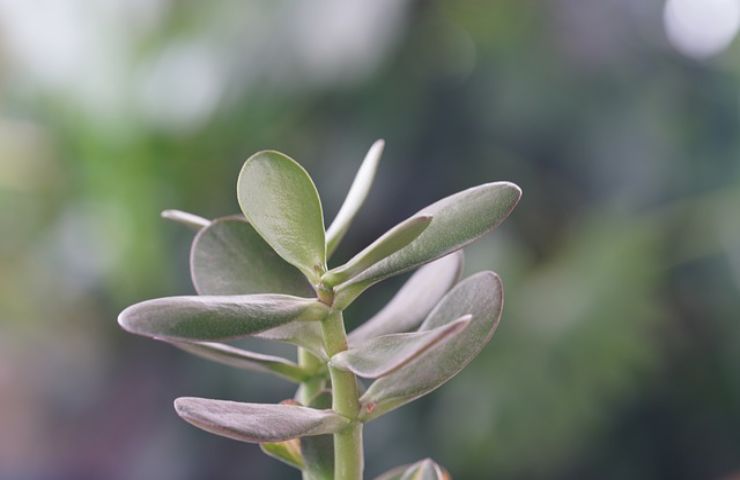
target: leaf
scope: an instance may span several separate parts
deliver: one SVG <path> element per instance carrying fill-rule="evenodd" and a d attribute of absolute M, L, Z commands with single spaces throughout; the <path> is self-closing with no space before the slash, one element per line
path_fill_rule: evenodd
<path fill-rule="evenodd" d="M 460 250 L 421 267 L 418 271 L 414 273 L 385 307 L 370 319 L 351 332 L 348 338 L 351 346 L 363 340 L 382 335 L 406 332 L 418 327 L 423 320 L 439 301 L 458 281 L 462 272 L 463 264 L 463 252 Z"/>
<path fill-rule="evenodd" d="M 462 370 L 482 349 L 489 341 L 500 319 L 503 305 L 503 289 L 499 278 L 494 272 L 481 272 L 462 281 L 445 296 L 420 326 L 419 331 L 427 331 L 447 324 L 465 314 L 470 314 L 472 319 L 468 327 L 454 337 L 423 354 L 400 370 L 375 381 L 360 398 L 361 405 L 360 420 L 368 421 L 431 392 L 449 380 Z"/>
<path fill-rule="evenodd" d="M 266 454 L 288 465 L 303 471 L 305 466 L 300 447 L 300 440 L 297 438 L 281 442 L 274 442 L 260 443 L 261 450 Z"/>
<path fill-rule="evenodd" d="M 384 148 L 385 144 L 383 140 L 376 140 L 367 153 L 358 171 L 342 206 L 326 232 L 327 257 L 330 257 L 334 252 L 349 228 L 352 221 L 365 201 L 374 179 L 378 164 Z"/>
<path fill-rule="evenodd" d="M 419 216 L 410 218 L 394 227 L 356 255 L 345 264 L 326 273 L 322 278 L 322 282 L 330 286 L 342 283 L 404 247 L 414 240 L 425 230 L 432 220 L 432 216 Z"/>
<path fill-rule="evenodd" d="M 195 230 L 199 230 L 209 225 L 210 221 L 204 218 L 184 211 L 173 209 L 169 209 L 161 212 L 161 217 L 170 220 L 180 223 Z"/>
<path fill-rule="evenodd" d="M 305 348 L 318 357 L 324 359 L 328 358 L 326 352 L 325 354 L 323 339 L 319 322 L 292 322 L 281 326 L 264 331 L 255 335 L 256 337 L 274 341 L 285 342 Z"/>
<path fill-rule="evenodd" d="M 237 185 L 238 199 L 241 208 L 247 219 L 268 244 L 285 260 L 303 272 L 312 284 L 316 284 L 326 269 L 326 252 L 323 216 L 319 195 L 313 182 L 305 169 L 287 155 L 274 151 L 262 151 L 251 156 L 244 164 L 240 172 Z"/>
<path fill-rule="evenodd" d="M 451 477 L 447 471 L 432 460 L 427 458 L 411 465 L 407 465 L 395 468 L 378 477 L 374 480 L 451 480 Z"/>
<path fill-rule="evenodd" d="M 187 352 L 212 361 L 237 368 L 254 371 L 272 373 L 298 383 L 310 378 L 311 373 L 306 371 L 296 364 L 281 357 L 261 354 L 233 347 L 225 344 L 209 342 L 172 342 L 173 345 Z"/>
<path fill-rule="evenodd" d="M 332 435 L 316 435 L 314 436 L 305 436 L 300 439 L 301 450 L 304 457 L 305 469 L 312 480 L 333 480 L 334 476 L 334 448 Z M 317 395 L 309 402 L 309 406 L 313 408 L 324 409 L 331 408 L 332 401 L 331 392 L 324 390 Z"/>
<path fill-rule="evenodd" d="M 255 334 L 297 320 L 319 320 L 325 316 L 328 307 L 316 300 L 277 294 L 255 294 L 253 295 L 221 296 L 185 296 L 161 298 L 137 303 L 125 309 L 118 317 L 119 324 L 126 330 L 133 333 L 165 340 L 221 340 Z"/>
<path fill-rule="evenodd" d="M 469 324 L 472 316 L 466 315 L 450 323 L 430 330 L 416 332 L 384 335 L 367 340 L 333 356 L 329 362 L 331 366 L 350 371 L 361 377 L 370 378 L 380 378 L 398 370 L 436 345 L 451 340 Z"/>
<path fill-rule="evenodd" d="M 301 272 L 278 256 L 246 220 L 240 217 L 226 217 L 215 220 L 206 227 L 200 230 L 193 240 L 190 255 L 190 265 L 192 280 L 197 292 L 202 295 L 234 295 L 264 293 L 278 293 L 306 297 L 312 295 L 312 290 Z"/>
<path fill-rule="evenodd" d="M 493 229 L 505 219 L 513 209 L 521 196 L 521 191 L 518 186 L 508 182 L 496 182 L 482 185 L 468 189 L 445 198 L 419 211 L 416 215 L 430 215 L 434 217 L 427 229 L 415 240 L 404 248 L 374 265 L 354 278 L 338 287 L 334 303 L 337 308 L 343 309 L 363 291 L 370 286 L 384 279 L 410 269 L 461 248 Z"/>
<path fill-rule="evenodd" d="M 247 403 L 189 397 L 182 397 L 175 400 L 175 408 L 179 416 L 193 425 L 211 433 L 241 441 L 253 443 L 280 442 L 303 436 L 334 433 L 343 429 L 349 424 L 349 420 L 329 410 L 319 410 L 302 406 L 279 404 L 280 405 Z"/>

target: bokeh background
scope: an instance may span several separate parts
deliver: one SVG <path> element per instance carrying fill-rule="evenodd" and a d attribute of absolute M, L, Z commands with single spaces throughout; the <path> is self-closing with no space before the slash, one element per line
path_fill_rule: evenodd
<path fill-rule="evenodd" d="M 401 219 L 436 199 L 484 181 L 509 180 L 523 186 L 524 198 L 505 225 L 467 250 L 467 273 L 494 268 L 508 288 L 504 318 L 490 345 L 468 369 L 435 393 L 368 426 L 366 446 L 368 478 L 392 466 L 432 456 L 460 479 L 732 479 L 740 473 L 740 47 L 734 40 L 740 18 L 737 0 L 581 0 L 466 2 L 391 0 L 248 1 L 98 0 L 0 0 L 0 479 L 296 479 L 296 472 L 261 454 L 258 448 L 205 434 L 177 419 L 170 402 L 181 395 L 271 402 L 292 396 L 290 383 L 207 363 L 162 344 L 124 334 L 115 323 L 119 310 L 141 299 L 193 292 L 186 267 L 191 231 L 158 218 L 162 208 L 181 208 L 210 218 L 237 212 L 234 180 L 245 157 L 264 147 L 284 151 L 305 165 L 317 182 L 329 220 L 335 214 L 367 148 L 378 137 L 388 142 L 376 185 L 336 259 L 345 259 Z M 349 312 L 355 323 L 370 316 L 403 281 L 400 277 L 375 288 Z"/>

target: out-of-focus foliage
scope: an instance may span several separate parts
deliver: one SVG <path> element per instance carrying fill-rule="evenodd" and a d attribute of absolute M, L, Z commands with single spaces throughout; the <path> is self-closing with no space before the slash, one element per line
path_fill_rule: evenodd
<path fill-rule="evenodd" d="M 199 434 L 167 414 L 173 392 L 262 402 L 292 395 L 288 382 L 259 380 L 259 392 L 250 387 L 251 374 L 212 365 L 159 345 L 123 335 L 114 323 L 117 311 L 136 300 L 190 291 L 186 263 L 191 233 L 158 219 L 158 211 L 175 206 L 210 218 L 239 208 L 230 186 L 247 154 L 267 147 L 298 155 L 319 182 L 328 218 L 333 218 L 369 142 L 382 136 L 388 143 L 375 188 L 336 257 L 339 262 L 432 200 L 481 182 L 508 178 L 527 192 L 508 225 L 467 251 L 466 273 L 494 268 L 506 282 L 506 311 L 491 347 L 436 395 L 396 411 L 368 427 L 368 475 L 430 455 L 462 478 L 725 478 L 740 470 L 740 217 L 739 52 L 736 44 L 711 59 L 693 60 L 673 50 L 663 32 L 662 1 L 415 2 L 322 0 L 318 2 L 148 2 L 82 1 L 33 3 L 0 0 L 0 426 L 0 478 L 243 478 L 248 464 L 255 478 L 292 478 L 289 468 L 263 457 L 258 449 Z M 369 318 L 394 290 L 391 284 L 374 288 L 352 307 L 351 317 Z"/>

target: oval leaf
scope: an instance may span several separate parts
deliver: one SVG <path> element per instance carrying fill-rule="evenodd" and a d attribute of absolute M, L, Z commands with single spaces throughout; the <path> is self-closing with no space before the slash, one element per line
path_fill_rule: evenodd
<path fill-rule="evenodd" d="M 460 250 L 421 267 L 418 271 L 414 273 L 385 307 L 370 319 L 351 332 L 348 337 L 350 346 L 373 337 L 389 334 L 407 332 L 418 327 L 424 319 L 439 301 L 459 280 L 462 273 L 464 254 Z"/>
<path fill-rule="evenodd" d="M 225 344 L 210 342 L 173 342 L 172 344 L 181 349 L 196 356 L 222 364 L 246 370 L 272 373 L 292 381 L 299 383 L 311 377 L 311 373 L 306 371 L 296 364 L 281 357 L 261 354 L 237 348 Z"/>
<path fill-rule="evenodd" d="M 508 182 L 494 182 L 474 187 L 447 197 L 421 210 L 417 215 L 430 215 L 434 217 L 427 229 L 406 247 L 374 265 L 356 277 L 338 287 L 335 302 L 336 308 L 344 308 L 364 290 L 379 281 L 430 261 L 443 255 L 463 247 L 499 225 L 509 214 L 515 206 L 521 195 L 520 187 Z"/>
<path fill-rule="evenodd" d="M 419 331 L 426 331 L 442 326 L 463 315 L 470 314 L 472 318 L 470 325 L 454 337 L 423 354 L 400 370 L 375 381 L 360 399 L 362 406 L 360 418 L 366 421 L 407 403 L 434 390 L 449 380 L 462 370 L 482 349 L 489 341 L 500 319 L 503 305 L 503 289 L 499 278 L 494 272 L 481 272 L 462 281 L 445 296 L 422 324 Z"/>
<path fill-rule="evenodd" d="M 383 140 L 376 140 L 367 153 L 358 171 L 342 206 L 326 232 L 327 256 L 331 256 L 339 244 L 349 228 L 352 221 L 365 201 L 374 179 L 378 164 L 384 148 L 385 144 Z"/>
<path fill-rule="evenodd" d="M 328 307 L 316 300 L 276 294 L 256 294 L 254 295 L 222 296 L 187 296 L 160 298 L 146 301 L 130 306 L 119 315 L 119 324 L 126 330 L 133 333 L 165 340 L 220 340 L 250 335 L 298 320 L 319 320 L 325 316 Z"/>
<path fill-rule="evenodd" d="M 398 370 L 431 348 L 438 344 L 452 339 L 468 325 L 472 317 L 468 314 L 453 322 L 430 330 L 409 333 L 391 334 L 373 338 L 350 348 L 333 356 L 330 361 L 331 366 L 350 371 L 359 376 L 367 378 L 377 378 L 385 376 Z"/>
<path fill-rule="evenodd" d="M 343 282 L 365 270 L 374 264 L 403 248 L 415 239 L 425 230 L 432 220 L 432 216 L 421 216 L 412 217 L 394 227 L 356 255 L 345 264 L 326 273 L 322 278 L 322 282 L 330 286 L 336 285 Z"/>
<path fill-rule="evenodd" d="M 209 225 L 210 221 L 204 218 L 184 211 L 172 209 L 161 211 L 161 217 L 173 221 L 180 223 L 195 230 L 199 230 Z"/>
<path fill-rule="evenodd" d="M 257 334 L 256 333 L 255 337 L 292 344 L 304 348 L 320 358 L 324 359 L 328 358 L 325 352 L 321 328 L 319 322 L 292 322 Z"/>
<path fill-rule="evenodd" d="M 333 433 L 344 429 L 350 421 L 330 410 L 319 410 L 302 406 L 279 404 L 280 405 L 245 403 L 189 397 L 175 399 L 175 409 L 180 417 L 197 427 L 214 434 L 241 441 L 253 443 L 280 442 L 303 436 Z"/>
<path fill-rule="evenodd" d="M 395 468 L 376 478 L 375 480 L 451 480 L 451 477 L 447 471 L 430 459 L 425 459 L 411 465 L 407 465 Z"/>
<path fill-rule="evenodd" d="M 190 264 L 192 280 L 196 291 L 202 295 L 235 295 L 265 293 L 276 293 L 299 296 L 312 296 L 312 289 L 301 272 L 278 256 L 274 251 L 245 219 L 238 217 L 227 217 L 215 220 L 197 234 L 193 240 L 190 256 Z"/>
<path fill-rule="evenodd" d="M 316 284 L 326 269 L 326 253 L 323 215 L 319 196 L 315 186 L 307 172 L 299 164 L 289 157 L 276 151 L 262 151 L 251 156 L 244 164 L 240 172 L 237 185 L 238 199 L 241 208 L 247 219 L 264 239 L 280 256 L 303 272 L 312 284 Z"/>

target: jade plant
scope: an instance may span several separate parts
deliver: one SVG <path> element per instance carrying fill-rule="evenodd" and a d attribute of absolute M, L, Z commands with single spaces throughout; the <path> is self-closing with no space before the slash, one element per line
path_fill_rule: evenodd
<path fill-rule="evenodd" d="M 394 227 L 343 264 L 329 268 L 328 263 L 369 192 L 384 144 L 378 140 L 369 150 L 334 221 L 326 231 L 319 194 L 307 171 L 291 158 L 276 151 L 260 151 L 245 161 L 237 180 L 237 198 L 243 214 L 209 220 L 177 210 L 163 211 L 163 216 L 197 229 L 191 248 L 190 270 L 197 295 L 159 298 L 131 305 L 120 314 L 118 321 L 129 332 L 167 342 L 187 352 L 224 365 L 276 375 L 298 385 L 295 397 L 273 405 L 188 397 L 175 399 L 176 414 L 196 427 L 231 439 L 259 444 L 265 453 L 302 471 L 303 479 L 357 480 L 363 476 L 363 425 L 438 388 L 462 370 L 487 345 L 501 317 L 503 301 L 502 282 L 494 272 L 480 272 L 460 281 L 463 258 L 461 248 L 495 228 L 513 210 L 522 191 L 510 182 L 485 183 L 439 200 Z M 344 310 L 373 284 L 419 267 L 387 305 L 347 335 L 343 315 Z M 296 360 L 248 351 L 223 342 L 248 336 L 297 345 Z M 378 479 L 449 479 L 449 473 L 429 459 L 389 471 Z"/>

